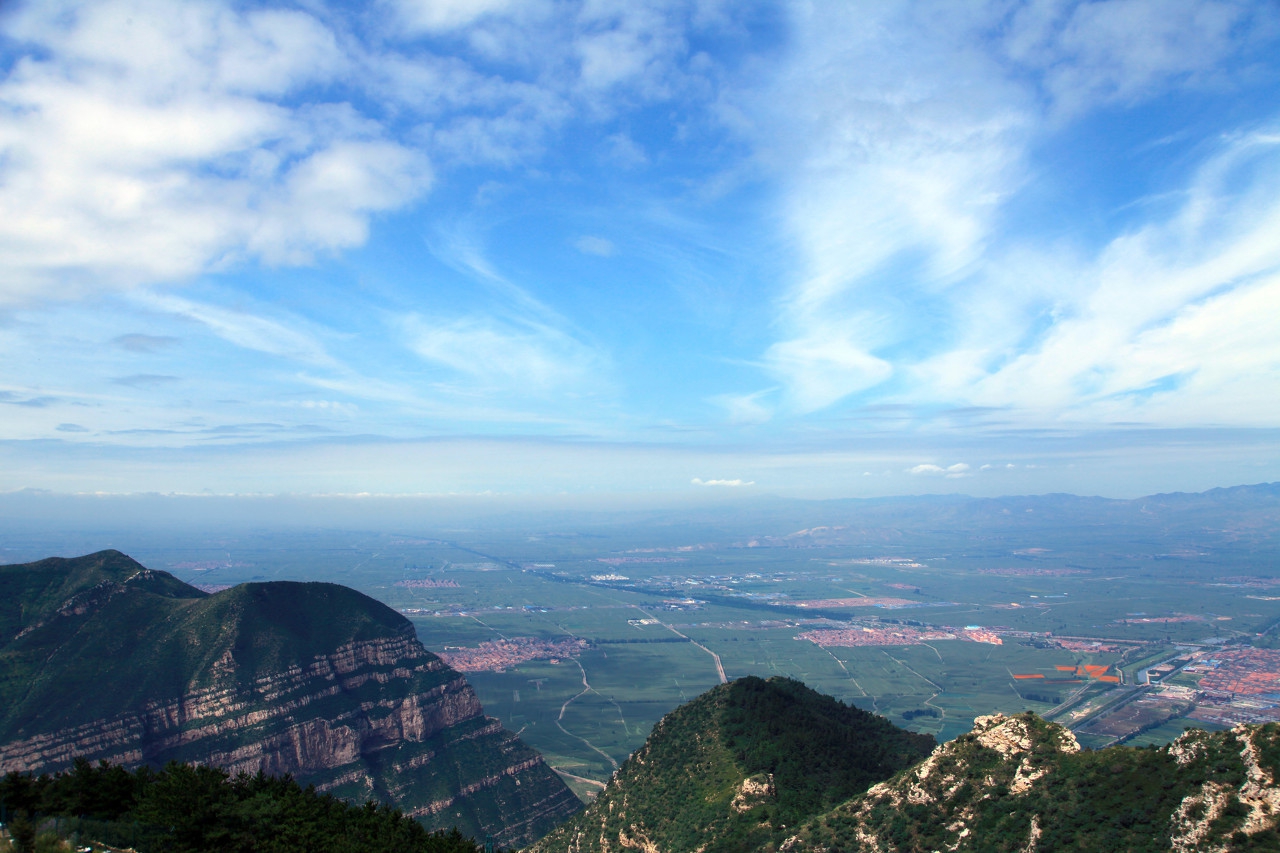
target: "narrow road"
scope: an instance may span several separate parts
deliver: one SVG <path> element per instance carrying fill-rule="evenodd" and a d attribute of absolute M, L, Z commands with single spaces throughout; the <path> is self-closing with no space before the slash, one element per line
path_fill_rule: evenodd
<path fill-rule="evenodd" d="M 823 646 L 818 646 L 824 651 L 832 657 L 838 665 L 846 674 L 861 693 L 863 697 L 869 697 L 869 695 L 857 680 L 847 668 L 845 664 L 827 648 Z"/>
<path fill-rule="evenodd" d="M 651 619 L 677 636 L 687 640 L 693 645 L 701 649 L 713 658 L 720 682 L 723 684 L 727 683 L 727 677 L 719 655 L 661 620 L 654 615 L 633 604 L 634 609 L 640 611 L 646 619 Z"/>
<path fill-rule="evenodd" d="M 589 693 L 596 692 L 589 683 L 584 669 L 578 661 L 574 659 L 582 674 L 582 683 L 584 689 L 563 703 L 556 722 L 557 727 L 568 736 L 579 740 L 591 749 L 605 758 L 616 771 L 619 765 L 612 757 L 583 737 L 566 730 L 561 722 L 570 704 L 579 698 Z"/>
<path fill-rule="evenodd" d="M 693 645 L 701 649 L 713 658 L 720 682 L 723 684 L 727 683 L 727 677 L 719 655 L 714 652 L 705 646 L 693 640 L 673 627 L 663 622 L 658 622 L 673 633 L 687 640 Z"/>
<path fill-rule="evenodd" d="M 930 679 L 918 672 L 905 662 L 894 657 L 886 651 L 883 651 L 886 657 L 905 668 L 909 672 L 925 681 L 936 691 L 935 696 L 945 691 L 942 687 Z"/>
<path fill-rule="evenodd" d="M 606 783 L 593 779 L 577 775 L 551 765 L 553 770 L 559 775 L 586 785 L 596 787 L 602 790 L 606 787 Z"/>
<path fill-rule="evenodd" d="M 492 626 L 486 623 L 474 614 L 468 613 L 467 616 L 494 633 L 504 640 L 509 639 L 506 635 Z"/>

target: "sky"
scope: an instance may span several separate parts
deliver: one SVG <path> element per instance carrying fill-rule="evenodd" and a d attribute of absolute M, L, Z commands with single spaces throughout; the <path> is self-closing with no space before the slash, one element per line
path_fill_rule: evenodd
<path fill-rule="evenodd" d="M 1027 2 L 724 2 L 709 0 L 378 0 L 365 4 L 41 0 L 0 5 L 0 489 L 103 494 L 577 496 L 586 505 L 753 495 L 826 498 L 934 492 L 1140 494 L 1280 480 L 1280 6 L 1269 0 L 1031 0 Z"/>

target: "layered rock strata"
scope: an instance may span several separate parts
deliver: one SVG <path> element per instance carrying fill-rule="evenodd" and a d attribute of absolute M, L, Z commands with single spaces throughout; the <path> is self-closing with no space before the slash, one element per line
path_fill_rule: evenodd
<path fill-rule="evenodd" d="M 250 584 L 208 596 L 161 572 L 146 571 L 123 555 L 91 555 L 106 568 L 83 579 L 75 590 L 75 560 L 0 568 L 0 591 L 29 598 L 15 625 L 13 613 L 0 613 L 0 700 L 0 771 L 52 772 L 67 768 L 77 756 L 134 766 L 178 761 L 214 764 L 235 772 L 285 774 L 346 799 L 387 801 L 432 827 L 456 827 L 508 847 L 533 841 L 579 808 L 581 804 L 538 754 L 484 713 L 468 682 L 418 643 L 410 622 L 379 603 L 348 589 L 329 584 Z"/>

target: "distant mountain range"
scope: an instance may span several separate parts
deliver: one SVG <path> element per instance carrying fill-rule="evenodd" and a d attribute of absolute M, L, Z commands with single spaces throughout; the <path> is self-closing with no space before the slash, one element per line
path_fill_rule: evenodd
<path fill-rule="evenodd" d="M 627 848 L 649 853 L 912 853 L 942 850 L 978 853 L 1035 853 L 1039 851 L 1280 851 L 1280 723 L 1213 733 L 1191 730 L 1166 748 L 1081 750 L 1068 730 L 1032 715 L 979 717 L 972 732 L 931 751 L 930 738 L 911 734 L 787 679 L 752 677 L 717 687 L 668 715 L 590 806 L 538 843 L 532 853 L 615 853 Z"/>
<path fill-rule="evenodd" d="M 1126 500 L 1060 493 L 979 497 L 960 494 L 809 500 L 760 495 L 719 503 L 645 509 L 538 509 L 500 503 L 469 507 L 470 516 L 441 524 L 452 530 L 454 526 L 559 531 L 554 535 L 591 536 L 593 531 L 639 527 L 685 537 L 688 530 L 723 544 L 745 534 L 781 538 L 798 531 L 823 526 L 844 528 L 848 540 L 871 531 L 887 542 L 897 533 L 942 532 L 963 534 L 971 530 L 1021 532 L 1079 524 L 1092 531 L 1158 532 L 1166 530 L 1189 536 L 1207 532 L 1280 545 L 1280 482 L 1211 489 L 1203 492 L 1156 494 Z M 326 524 L 335 529 L 382 530 L 421 527 L 421 517 L 450 518 L 459 510 L 431 498 L 373 497 L 356 502 L 341 497 L 206 497 L 175 495 L 74 495 L 28 490 L 0 493 L 0 529 L 21 541 L 31 541 L 33 531 L 56 531 L 61 542 L 69 531 L 143 530 L 260 528 L 265 521 L 288 526 Z"/>
<path fill-rule="evenodd" d="M 211 595 L 111 550 L 83 557 L 0 567 L 0 771 L 58 771 L 69 767 L 76 756 L 133 766 L 179 761 L 212 764 L 236 772 L 286 774 L 357 803 L 369 797 L 394 805 L 432 827 L 451 827 L 507 847 L 531 842 L 582 806 L 539 755 L 485 713 L 467 681 L 420 645 L 410 622 L 386 606 L 348 588 L 332 584 L 279 582 L 245 584 Z"/>
<path fill-rule="evenodd" d="M 762 501 L 757 506 L 743 509 L 736 520 L 737 527 L 756 527 L 762 533 L 761 545 L 795 545 L 892 540 L 895 536 L 929 534 L 969 536 L 976 534 L 1019 538 L 1045 529 L 1059 535 L 1087 531 L 1090 537 L 1159 537 L 1238 544 L 1245 542 L 1280 544 L 1280 482 L 1213 489 L 1205 492 L 1160 494 L 1131 499 L 1114 499 L 1061 494 L 983 498 L 960 495 L 925 495 L 884 498 L 816 501 Z"/>

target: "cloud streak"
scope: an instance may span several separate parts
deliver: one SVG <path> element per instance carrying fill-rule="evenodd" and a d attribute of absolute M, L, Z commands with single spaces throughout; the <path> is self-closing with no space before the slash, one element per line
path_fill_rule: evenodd
<path fill-rule="evenodd" d="M 1269 277 L 1275 273 L 1279 155 L 1273 131 L 1256 129 L 1225 138 L 1177 193 L 1185 200 L 1174 215 L 1114 234 L 1096 250 L 1048 245 L 1037 234 L 1002 223 L 1007 210 L 1040 179 L 1032 151 L 1098 109 L 1139 103 L 1176 89 L 1236 86 L 1241 62 L 1274 41 L 1280 17 L 1252 3 L 1105 1 L 1088 3 L 1044 2 L 1015 8 L 968 6 L 927 13 L 915 3 L 884 3 L 870 9 L 815 3 L 793 9 L 797 51 L 772 86 L 742 102 L 760 157 L 779 174 L 784 225 L 800 271 L 778 301 L 777 337 L 761 358 L 790 415 L 813 415 L 853 400 L 992 407 L 1026 423 L 1061 420 L 1192 423 L 1212 412 L 1216 423 L 1274 423 L 1271 384 L 1280 329 L 1268 319 L 1245 319 L 1247 309 L 1277 316 Z M 1249 399 L 1243 387 L 1270 389 Z"/>
<path fill-rule="evenodd" d="M 238 11 L 211 1 L 186 4 L 105 2 L 29 4 L 8 16 L 9 35 L 30 47 L 0 83 L 0 97 L 10 109 L 0 140 L 6 155 L 0 163 L 0 243 L 4 277 L 0 300 L 19 304 L 50 295 L 72 298 L 107 289 L 181 280 L 244 259 L 293 264 L 364 242 L 370 215 L 402 206 L 428 189 L 432 174 L 424 154 L 400 144 L 342 100 L 293 101 L 301 91 L 327 87 L 353 68 L 335 33 L 314 16 L 300 11 L 263 9 Z"/>

